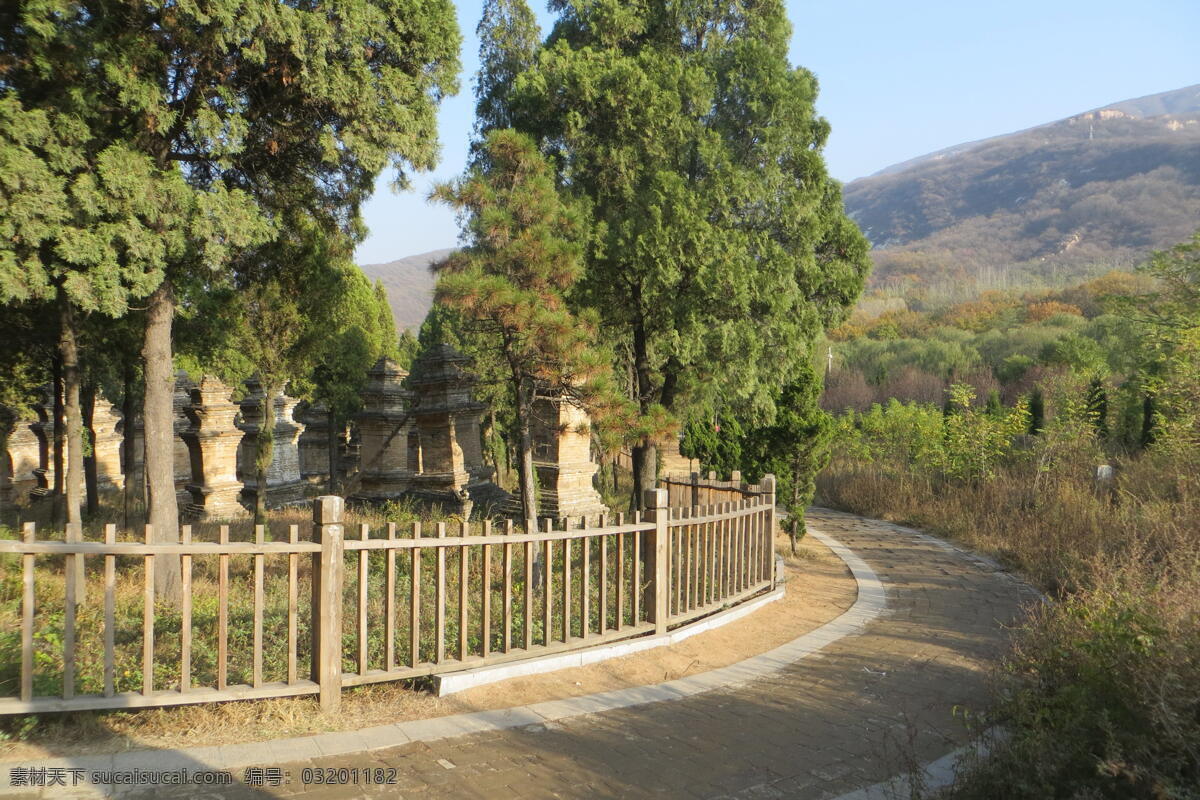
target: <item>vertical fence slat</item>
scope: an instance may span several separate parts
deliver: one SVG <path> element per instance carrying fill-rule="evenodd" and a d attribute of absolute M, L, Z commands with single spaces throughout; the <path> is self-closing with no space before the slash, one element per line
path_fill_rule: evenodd
<path fill-rule="evenodd" d="M 105 555 L 104 584 L 104 696 L 111 697 L 115 694 L 115 567 L 116 555 Z M 116 525 L 111 523 L 104 526 L 104 542 L 110 545 L 116 543 Z"/>
<path fill-rule="evenodd" d="M 152 696 L 154 683 L 154 662 L 153 658 L 154 644 L 154 603 L 155 595 L 154 576 L 155 556 L 147 555 L 144 559 L 143 633 L 143 658 L 142 669 L 143 687 L 142 692 L 144 696 Z M 151 525 L 145 525 L 145 542 L 149 544 L 152 540 L 152 529 Z"/>
<path fill-rule="evenodd" d="M 384 607 L 385 619 L 385 660 L 384 669 L 391 672 L 395 666 L 395 631 L 396 627 L 395 610 L 395 550 L 389 546 L 386 553 L 386 582 Z M 388 522 L 386 528 L 388 542 L 394 542 L 396 537 L 396 523 Z"/>
<path fill-rule="evenodd" d="M 548 646 L 552 640 L 552 583 L 553 571 L 552 567 L 553 547 L 553 540 L 547 539 L 544 543 L 544 567 L 542 571 L 543 581 L 543 643 Z M 543 523 L 545 532 L 550 533 L 553 529 L 553 521 L 547 518 Z"/>
<path fill-rule="evenodd" d="M 218 558 L 218 587 L 217 686 L 218 690 L 224 690 L 228 684 L 228 599 L 229 557 L 228 553 L 219 553 Z M 227 545 L 229 541 L 229 525 L 220 525 L 218 539 L 220 545 Z"/>
<path fill-rule="evenodd" d="M 748 578 L 747 583 L 749 588 L 755 585 L 758 581 L 758 568 L 760 541 L 760 514 L 757 508 L 759 504 L 757 498 L 750 501 L 753 510 L 748 516 L 748 524 L 750 532 L 748 552 Z"/>
<path fill-rule="evenodd" d="M 470 546 L 462 545 L 457 548 L 460 554 L 459 563 L 459 596 L 458 600 L 459 612 L 459 633 L 458 656 L 459 661 L 465 660 L 468 649 L 468 620 L 469 602 L 468 598 L 469 582 L 469 564 Z M 469 532 L 468 524 L 465 520 L 460 524 L 460 535 L 465 538 Z"/>
<path fill-rule="evenodd" d="M 719 523 L 713 522 L 708 525 L 709 571 L 707 580 L 708 584 L 708 602 L 711 604 L 716 602 L 718 598 L 719 543 L 718 538 Z M 710 513 L 715 514 L 718 508 L 714 506 L 710 506 Z"/>
<path fill-rule="evenodd" d="M 62 690 L 62 698 L 68 699 L 74 696 L 75 678 L 76 621 L 76 608 L 81 599 L 76 595 L 83 587 L 78 585 L 79 578 L 83 574 L 82 565 L 82 555 L 68 554 L 64 557 L 65 599 L 63 626 L 63 654 L 64 664 Z M 68 523 L 66 534 L 66 541 L 82 541 L 82 526 L 77 523 Z"/>
<path fill-rule="evenodd" d="M 532 620 L 533 598 L 533 570 L 534 544 L 531 540 L 525 543 L 524 562 L 524 592 L 523 629 L 524 649 L 529 650 L 532 646 Z"/>
<path fill-rule="evenodd" d="M 673 587 L 674 603 L 674 613 L 678 614 L 683 612 L 683 596 L 682 592 L 684 576 L 683 565 L 683 538 L 685 529 L 681 519 L 681 524 L 672 530 L 674 542 L 674 557 L 673 568 L 670 572 L 671 583 Z"/>
<path fill-rule="evenodd" d="M 505 653 L 510 652 L 512 645 L 512 605 L 513 599 L 512 592 L 513 588 L 512 577 L 512 544 L 507 541 L 504 545 L 503 561 L 504 577 L 503 600 L 504 625 L 503 638 L 503 648 Z M 505 536 L 511 536 L 513 532 L 513 520 L 506 520 L 505 529 Z"/>
<path fill-rule="evenodd" d="M 745 575 L 746 567 L 746 547 L 748 536 L 745 511 L 745 499 L 737 501 L 736 506 L 740 513 L 737 519 L 739 534 L 738 556 L 739 560 L 738 565 L 738 574 L 737 589 L 739 592 L 745 589 L 746 585 L 746 579 Z"/>
<path fill-rule="evenodd" d="M 720 535 L 721 539 L 720 586 L 720 595 L 722 600 L 729 595 L 730 567 L 730 535 L 731 523 L 729 519 L 725 519 L 721 523 Z M 723 502 L 719 504 L 722 514 L 729 514 L 729 502 Z"/>
<path fill-rule="evenodd" d="M 35 590 L 34 581 L 34 562 L 35 556 L 31 553 L 24 553 L 22 557 L 23 587 L 22 596 L 21 667 L 21 682 L 20 695 L 22 700 L 27 702 L 32 699 L 33 683 L 33 642 Z M 33 544 L 36 532 L 35 522 L 26 522 L 23 526 L 23 541 L 27 544 Z"/>
<path fill-rule="evenodd" d="M 254 555 L 253 638 L 253 672 L 252 677 L 253 685 L 256 689 L 261 686 L 263 677 L 263 620 L 264 598 L 264 554 L 257 551 Z M 265 542 L 265 525 L 255 525 L 255 544 L 261 547 Z"/>
<path fill-rule="evenodd" d="M 438 546 L 436 556 L 436 597 L 435 620 L 436 637 L 435 650 L 435 662 L 439 664 L 443 662 L 445 657 L 445 623 L 446 577 L 445 573 L 446 563 L 446 550 L 445 546 Z M 438 522 L 436 530 L 437 538 L 442 539 L 446 537 L 446 527 L 444 522 Z"/>
<path fill-rule="evenodd" d="M 589 637 L 590 633 L 590 555 L 592 536 L 581 538 L 581 636 L 585 639 Z M 581 521 L 581 529 L 588 528 L 586 515 Z"/>
<path fill-rule="evenodd" d="M 491 601 L 492 587 L 491 564 L 491 544 L 485 544 L 482 548 L 481 582 L 482 600 L 481 606 L 482 618 L 481 632 L 482 640 L 482 656 L 485 660 L 489 656 L 491 649 L 491 624 L 492 608 Z M 483 536 L 492 536 L 492 522 L 488 519 L 484 524 Z"/>
<path fill-rule="evenodd" d="M 701 557 L 700 548 L 700 523 L 693 522 L 689 525 L 688 542 L 688 578 L 686 600 L 686 604 L 689 610 L 697 608 L 698 578 L 698 569 Z"/>
<path fill-rule="evenodd" d="M 620 630 L 623 624 L 624 618 L 625 594 L 624 584 L 625 576 L 625 534 L 618 534 L 616 538 L 617 550 L 616 557 L 617 563 L 615 573 L 616 593 L 615 604 L 615 629 Z"/>
<path fill-rule="evenodd" d="M 421 548 L 415 546 L 411 552 L 410 581 L 410 666 L 415 668 L 420 662 L 420 596 L 421 574 Z M 412 538 L 418 541 L 421 537 L 421 523 L 413 523 Z"/>
<path fill-rule="evenodd" d="M 642 580 L 642 552 L 641 541 L 644 534 L 639 532 L 633 534 L 633 546 L 631 588 L 632 594 L 631 598 L 632 616 L 632 621 L 635 626 L 641 622 Z M 639 524 L 642 520 L 641 511 L 635 513 L 634 522 Z"/>
<path fill-rule="evenodd" d="M 182 593 L 181 608 L 180 648 L 181 654 L 180 685 L 180 693 L 187 692 L 191 687 L 192 614 L 192 588 L 193 556 L 184 553 L 181 557 L 181 587 Z M 181 528 L 181 543 L 190 544 L 192 540 L 192 527 L 184 524 Z"/>
<path fill-rule="evenodd" d="M 562 592 L 563 614 L 563 635 L 562 639 L 564 643 L 569 641 L 571 633 L 571 602 L 572 598 L 571 587 L 572 576 L 571 565 L 572 546 L 570 539 L 563 539 L 563 583 Z"/>
<path fill-rule="evenodd" d="M 363 549 L 358 552 L 357 601 L 356 607 L 357 615 L 357 670 L 359 675 L 365 675 L 368 668 L 369 659 L 368 644 L 368 607 L 369 569 L 368 550 Z M 361 540 L 366 542 L 369 538 L 369 525 L 360 523 L 359 531 Z"/>
<path fill-rule="evenodd" d="M 288 569 L 288 666 L 287 679 L 289 684 L 293 684 L 297 681 L 298 587 L 298 553 L 290 553 Z M 294 544 L 298 543 L 298 525 L 289 525 L 289 543 Z"/>
<path fill-rule="evenodd" d="M 742 551 L 742 517 L 736 515 L 741 509 L 740 501 L 733 501 L 734 518 L 732 520 L 732 546 L 733 566 L 730 590 L 731 595 L 738 593 L 741 587 Z"/>
<path fill-rule="evenodd" d="M 600 545 L 599 580 L 599 587 L 598 600 L 599 604 L 598 633 L 603 636 L 607 629 L 608 603 L 608 560 L 607 556 L 608 550 L 607 544 L 608 536 L 603 534 L 599 536 Z M 618 525 L 622 524 L 619 516 Z"/>

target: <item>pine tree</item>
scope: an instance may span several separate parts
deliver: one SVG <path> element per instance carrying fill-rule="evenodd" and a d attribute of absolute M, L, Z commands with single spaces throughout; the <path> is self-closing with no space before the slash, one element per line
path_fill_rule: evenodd
<path fill-rule="evenodd" d="M 610 0 L 579 0 L 553 4 L 560 18 L 535 60 L 504 91 L 508 122 L 534 137 L 555 165 L 561 185 L 591 206 L 592 226 L 578 302 L 601 312 L 617 352 L 627 352 L 633 375 L 631 393 L 645 416 L 661 408 L 678 417 L 711 401 L 717 386 L 726 387 L 729 401 L 769 420 L 779 386 L 792 379 L 818 331 L 841 320 L 860 292 L 867 267 L 867 242 L 843 211 L 839 185 L 827 176 L 821 155 L 830 127 L 813 112 L 816 78 L 786 61 L 790 27 L 778 0 L 731 6 L 697 2 L 625 4 Z M 649 435 L 634 448 L 636 491 L 654 487 L 656 474 L 655 436 Z"/>
<path fill-rule="evenodd" d="M 518 427 L 519 481 L 526 530 L 536 530 L 537 507 L 531 429 L 534 402 L 541 393 L 605 410 L 609 356 L 593 348 L 597 321 L 594 314 L 573 314 L 567 309 L 564 295 L 581 276 L 579 237 L 583 229 L 581 214 L 558 198 L 551 169 L 529 138 L 508 129 L 489 132 L 481 145 L 479 162 L 461 180 L 435 188 L 433 197 L 464 213 L 466 246 L 444 261 L 435 294 L 437 300 L 473 322 L 507 369 L 507 384 Z"/>

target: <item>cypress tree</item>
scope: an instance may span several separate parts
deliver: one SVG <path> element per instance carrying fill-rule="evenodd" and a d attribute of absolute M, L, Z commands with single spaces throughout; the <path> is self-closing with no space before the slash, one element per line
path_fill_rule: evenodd
<path fill-rule="evenodd" d="M 1032 435 L 1038 435 L 1044 429 L 1045 405 L 1044 395 L 1040 387 L 1034 387 L 1030 393 L 1029 398 L 1029 433 Z"/>
<path fill-rule="evenodd" d="M 614 0 L 566 0 L 552 4 L 559 20 L 538 54 L 503 93 L 507 122 L 532 135 L 554 163 L 562 189 L 588 201 L 592 230 L 584 256 L 586 270 L 574 303 L 598 310 L 618 352 L 628 353 L 632 397 L 646 420 L 686 416 L 691 408 L 710 406 L 719 385 L 728 393 L 728 401 L 769 419 L 780 386 L 801 374 L 799 365 L 821 329 L 841 320 L 861 290 L 868 264 L 866 240 L 844 213 L 839 185 L 827 175 L 821 154 L 830 128 L 813 110 L 818 85 L 812 73 L 788 64 L 789 23 L 779 0 L 731 6 L 699 2 L 623 4 Z M 661 425 L 645 423 L 634 450 L 635 492 L 654 487 Z"/>
<path fill-rule="evenodd" d="M 272 239 L 283 208 L 301 209 L 325 228 L 361 236 L 358 207 L 373 189 L 376 175 L 390 164 L 402 186 L 409 170 L 431 168 L 436 158 L 436 107 L 445 93 L 456 91 L 458 33 L 450 0 L 341 0 L 334 4 L 297 5 L 260 0 L 218 0 L 202 5 L 114 0 L 75 0 L 56 4 L 52 12 L 27 2 L 20 13 L 0 13 L 0 36 L 7 55 L 0 67 L 0 170 L 5 171 L 6 235 L 0 237 L 0 299 L 55 299 L 61 308 L 68 402 L 73 402 L 70 304 L 119 316 L 135 297 L 146 305 L 144 418 L 151 522 L 157 541 L 176 541 L 179 533 L 172 464 L 173 325 L 180 299 L 226 278 L 232 258 L 244 247 Z M 161 592 L 176 594 L 179 565 L 164 562 L 156 572 Z"/>
<path fill-rule="evenodd" d="M 507 369 L 507 384 L 518 427 L 519 483 L 526 531 L 536 530 L 537 509 L 531 430 L 534 401 L 548 390 L 553 396 L 603 411 L 606 403 L 616 408 L 605 394 L 608 356 L 592 348 L 597 322 L 594 314 L 574 314 L 566 308 L 564 294 L 581 276 L 580 247 L 581 218 L 575 208 L 563 204 L 555 188 L 551 169 L 528 137 L 507 129 L 489 132 L 482 143 L 478 162 L 462 180 L 435 188 L 434 197 L 465 214 L 467 246 L 451 255 L 441 266 L 435 298 L 475 324 L 475 329 Z"/>

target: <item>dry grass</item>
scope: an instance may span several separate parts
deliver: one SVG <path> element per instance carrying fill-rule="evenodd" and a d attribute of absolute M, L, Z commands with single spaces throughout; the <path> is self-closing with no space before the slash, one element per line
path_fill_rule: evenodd
<path fill-rule="evenodd" d="M 1038 443 L 1030 453 L 1017 453 L 989 479 L 972 482 L 939 481 L 914 472 L 908 464 L 886 459 L 867 464 L 839 457 L 819 479 L 819 498 L 824 503 L 861 514 L 901 521 L 956 540 L 997 557 L 1026 575 L 1059 602 L 1035 609 L 1019 632 L 1013 650 L 996 670 L 994 704 L 987 719 L 1010 734 L 987 759 L 974 764 L 947 793 L 954 797 L 1200 798 L 1200 474 L 1194 454 L 1173 458 L 1152 452 L 1120 464 L 1112 489 L 1094 486 L 1095 452 L 1082 447 L 1053 459 L 1044 458 Z"/>

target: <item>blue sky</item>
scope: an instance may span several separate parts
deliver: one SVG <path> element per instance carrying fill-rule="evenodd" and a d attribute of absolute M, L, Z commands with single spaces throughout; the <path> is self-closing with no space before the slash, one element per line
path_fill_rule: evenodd
<path fill-rule="evenodd" d="M 949 146 L 1025 128 L 1117 101 L 1200 83 L 1200 0 L 1010 0 L 1004 3 L 981 3 L 968 0 L 792 0 L 787 4 L 793 28 L 791 61 L 814 71 L 821 84 L 817 110 L 831 122 L 833 132 L 825 153 L 831 174 L 845 183 L 901 161 Z M 482 7 L 479 0 L 457 2 L 459 24 L 463 37 L 461 93 L 445 102 L 439 115 L 442 159 L 437 171 L 414 176 L 412 192 L 393 193 L 384 175 L 364 213 L 371 233 L 355 253 L 360 264 L 381 262 L 457 244 L 457 229 L 453 213 L 425 201 L 433 182 L 454 177 L 463 169 L 473 114 L 472 79 L 478 64 L 478 42 L 474 35 Z M 550 19 L 539 0 L 532 0 L 545 29 Z"/>

